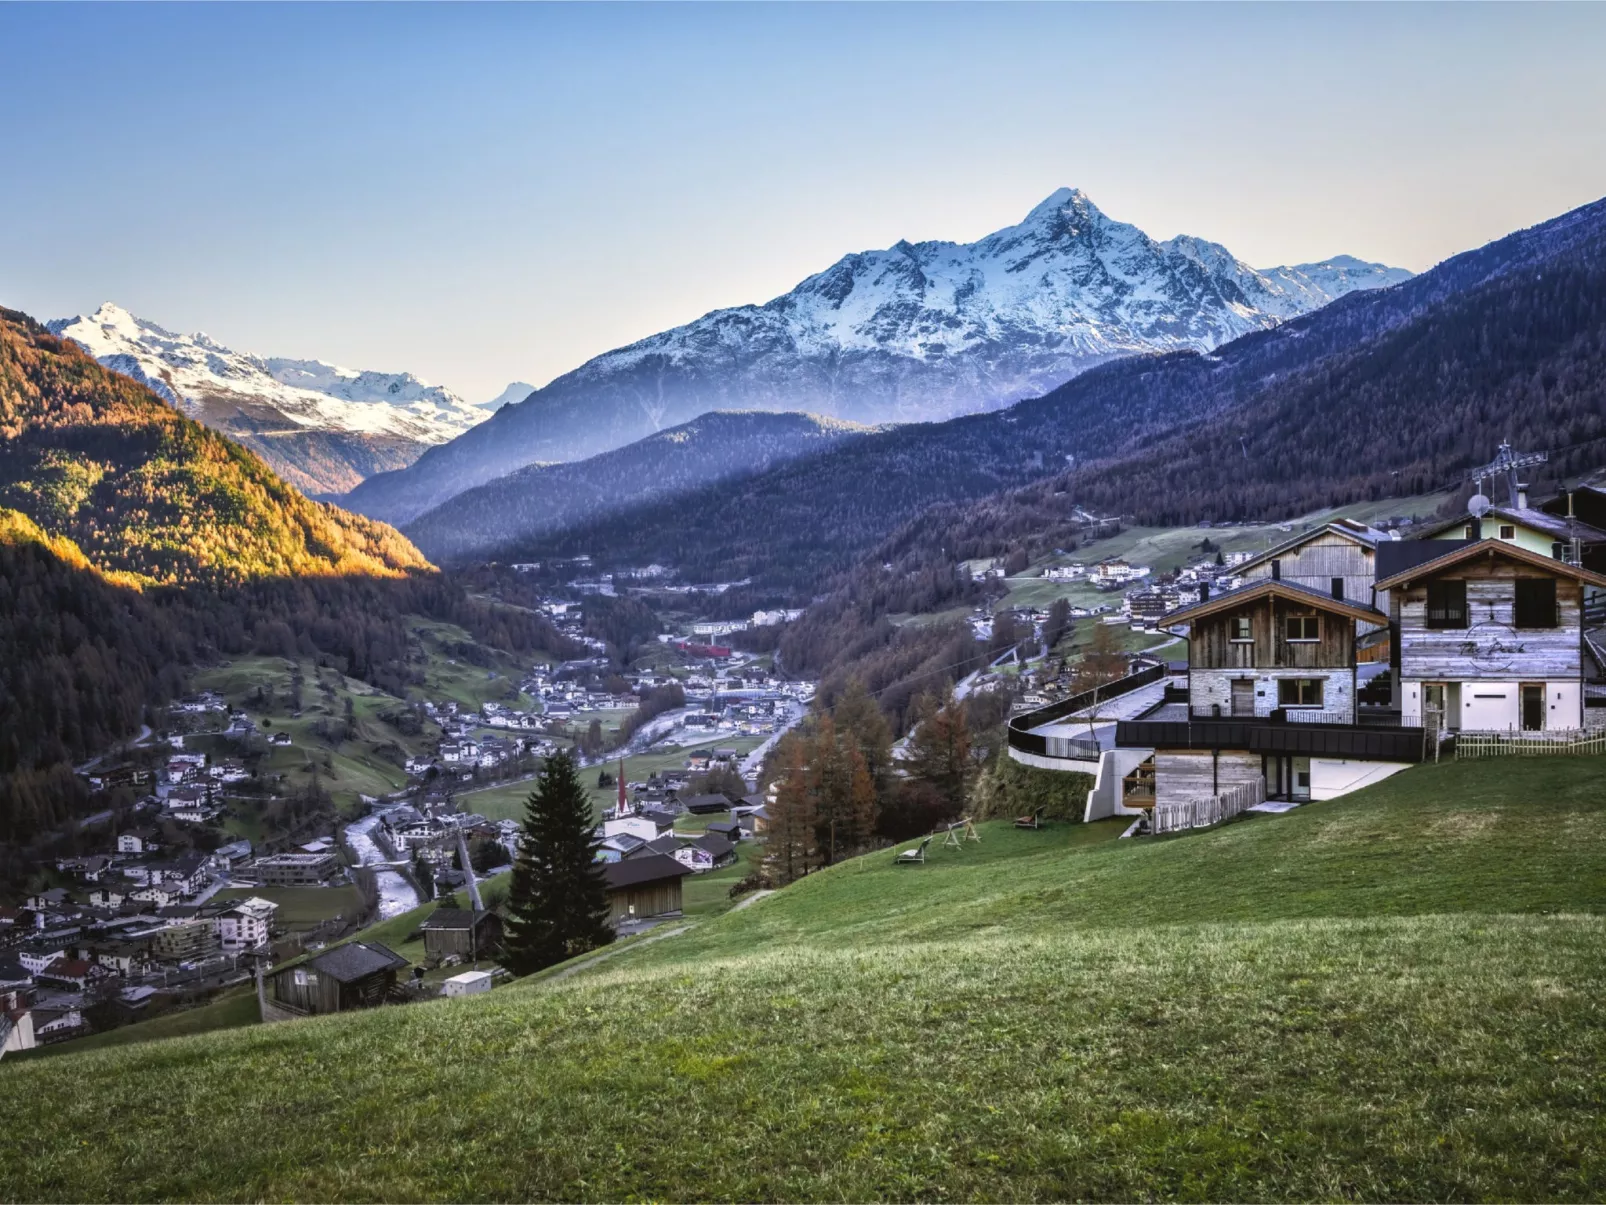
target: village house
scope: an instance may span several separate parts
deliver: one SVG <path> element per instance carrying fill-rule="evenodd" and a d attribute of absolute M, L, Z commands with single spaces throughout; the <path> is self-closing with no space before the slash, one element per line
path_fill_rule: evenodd
<path fill-rule="evenodd" d="M 259 858 L 249 869 L 261 886 L 317 886 L 334 876 L 340 866 L 334 852 L 309 854 L 305 853 L 282 854 Z"/>
<path fill-rule="evenodd" d="M 264 1023 L 357 1010 L 407 998 L 397 980 L 397 973 L 410 965 L 405 959 L 379 942 L 353 940 L 334 947 L 303 961 L 292 963 L 261 976 L 258 981 L 259 1010 Z"/>
<path fill-rule="evenodd" d="M 242 953 L 267 945 L 270 939 L 273 919 L 278 909 L 277 903 L 258 897 L 251 897 L 231 904 L 214 918 L 214 931 L 221 951 L 226 954 Z"/>
<path fill-rule="evenodd" d="M 1397 566 L 1376 584 L 1389 592 L 1392 618 L 1396 626 L 1402 721 L 1437 731 L 1532 733 L 1576 731 L 1585 728 L 1583 613 L 1586 588 L 1606 589 L 1606 576 L 1512 540 L 1493 537 L 1462 541 L 1427 540 L 1406 545 L 1421 556 L 1417 563 Z"/>
<path fill-rule="evenodd" d="M 498 914 L 485 910 L 444 908 L 439 908 L 421 924 L 427 958 L 438 960 L 453 956 L 470 962 L 494 956 L 502 940 L 502 923 Z"/>
<path fill-rule="evenodd" d="M 682 909 L 682 879 L 692 872 L 674 858 L 662 854 L 627 859 L 609 864 L 603 870 L 610 910 L 609 921 L 616 926 L 623 922 L 680 914 Z"/>

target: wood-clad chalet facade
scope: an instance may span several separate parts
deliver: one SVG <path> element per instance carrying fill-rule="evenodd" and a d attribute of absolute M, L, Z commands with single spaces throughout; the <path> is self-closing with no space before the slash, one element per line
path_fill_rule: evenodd
<path fill-rule="evenodd" d="M 1508 732 L 1581 729 L 1584 725 L 1583 601 L 1586 588 L 1606 588 L 1606 576 L 1504 539 L 1490 538 L 1455 542 L 1442 554 L 1396 572 L 1378 583 L 1389 591 L 1395 628 L 1403 721 L 1437 729 Z"/>
<path fill-rule="evenodd" d="M 380 942 L 353 940 L 333 947 L 311 958 L 276 969 L 259 980 L 259 998 L 262 1020 L 268 1022 L 375 1007 L 399 996 L 397 974 L 411 964 Z"/>
<path fill-rule="evenodd" d="M 495 956 L 502 939 L 502 925 L 500 917 L 492 911 L 448 908 L 439 908 L 420 925 L 427 957 L 439 960 L 453 955 L 471 961 Z"/>
<path fill-rule="evenodd" d="M 605 865 L 603 869 L 610 909 L 609 922 L 615 925 L 625 921 L 680 914 L 682 907 L 682 879 L 693 872 L 674 858 L 660 853 L 634 857 Z"/>
<path fill-rule="evenodd" d="M 1387 617 L 1368 605 L 1336 598 L 1285 580 L 1266 578 L 1175 612 L 1164 621 L 1168 631 L 1186 632 L 1189 648 L 1189 708 L 1197 717 L 1268 717 L 1278 710 L 1321 712 L 1333 723 L 1355 722 L 1356 626 L 1386 624 Z"/>
<path fill-rule="evenodd" d="M 1349 519 L 1333 520 L 1316 531 L 1302 534 L 1259 554 L 1239 567 L 1238 572 L 1246 581 L 1281 580 L 1325 595 L 1363 604 L 1372 604 L 1377 545 L 1390 537 L 1379 531 Z"/>
<path fill-rule="evenodd" d="M 1330 798 L 1389 775 L 1421 757 L 1421 731 L 1362 729 L 1356 722 L 1356 635 L 1358 627 L 1386 630 L 1387 616 L 1368 605 L 1279 577 L 1268 577 L 1171 613 L 1163 627 L 1189 639 L 1187 699 L 1169 699 L 1137 720 L 1117 724 L 1116 745 L 1123 749 L 1151 747 L 1155 804 L 1198 802 L 1263 779 L 1267 797 L 1297 800 Z"/>

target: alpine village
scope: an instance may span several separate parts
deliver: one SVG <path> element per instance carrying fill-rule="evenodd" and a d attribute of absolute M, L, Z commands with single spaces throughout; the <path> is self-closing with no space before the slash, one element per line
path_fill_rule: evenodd
<path fill-rule="evenodd" d="M 276 296 L 214 277 L 149 281 L 58 236 L 49 272 L 12 279 L 44 312 L 0 308 L 0 1097 L 3 1200 L 1601 1200 L 1606 1182 L 1606 198 L 1399 268 L 1349 255 L 1258 270 L 1217 242 L 1154 237 L 1062 187 L 985 236 L 849 253 L 765 304 L 738 304 L 775 262 L 667 292 L 621 317 L 634 342 L 576 355 L 559 334 L 497 349 L 507 325 L 402 327 L 430 298 L 386 299 L 354 321 L 420 367 L 525 357 L 535 380 L 463 396 L 414 375 L 243 351 L 260 301 L 262 342 L 289 340 Z M 446 61 L 420 32 L 546 25 L 553 10 L 330 9 L 328 38 L 384 27 L 414 64 Z M 201 8 L 160 17 L 203 37 L 293 29 L 314 14 Z M 712 20 L 731 35 L 758 11 L 614 11 L 619 28 Z M 67 8 L 0 14 L 0 27 L 117 24 Z M 129 301 L 57 312 L 98 266 Z M 716 284 L 732 305 L 654 334 L 645 315 L 697 313 Z M 874 14 L 776 7 L 803 31 Z M 758 225 L 731 223 L 722 254 L 743 261 Z M 212 302 L 228 336 L 177 333 Z M 138 85 L 205 107 L 182 79 Z M 543 261 L 546 274 L 578 273 L 573 248 Z M 248 220 L 289 224 L 305 196 Z M 126 9 L 136 43 L 158 12 Z"/>

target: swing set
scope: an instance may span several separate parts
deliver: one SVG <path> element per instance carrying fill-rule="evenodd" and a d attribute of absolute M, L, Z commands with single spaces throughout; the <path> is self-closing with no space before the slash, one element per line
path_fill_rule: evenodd
<path fill-rule="evenodd" d="M 953 822 L 947 827 L 946 834 L 942 847 L 962 848 L 965 840 L 980 842 L 981 837 L 970 817 L 964 817 Z"/>

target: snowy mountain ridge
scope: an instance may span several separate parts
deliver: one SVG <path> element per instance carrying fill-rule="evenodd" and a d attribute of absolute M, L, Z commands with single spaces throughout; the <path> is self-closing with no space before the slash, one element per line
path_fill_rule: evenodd
<path fill-rule="evenodd" d="M 237 399 L 276 410 L 289 424 L 303 429 L 392 436 L 424 445 L 448 441 L 488 417 L 491 409 L 472 405 L 444 387 L 433 386 L 411 374 L 350 370 L 315 360 L 265 358 L 227 348 L 203 333 L 179 334 L 137 317 L 110 301 L 91 314 L 47 323 L 50 330 L 79 344 L 104 365 L 139 381 L 194 418 L 207 400 Z"/>
<path fill-rule="evenodd" d="M 851 254 L 768 303 L 717 310 L 693 321 L 596 357 L 403 470 L 374 478 L 352 495 L 350 506 L 401 523 L 466 489 L 531 463 L 584 459 L 715 410 L 803 411 L 869 424 L 937 421 L 1042 395 L 1090 367 L 1122 356 L 1187 349 L 1202 351 L 1315 309 L 1351 291 L 1402 283 L 1410 272 L 1349 257 L 1257 271 L 1219 244 L 1184 235 L 1159 243 L 1134 226 L 1108 218 L 1080 190 L 1060 189 L 1033 208 L 1023 221 L 968 244 L 934 240 Z"/>

